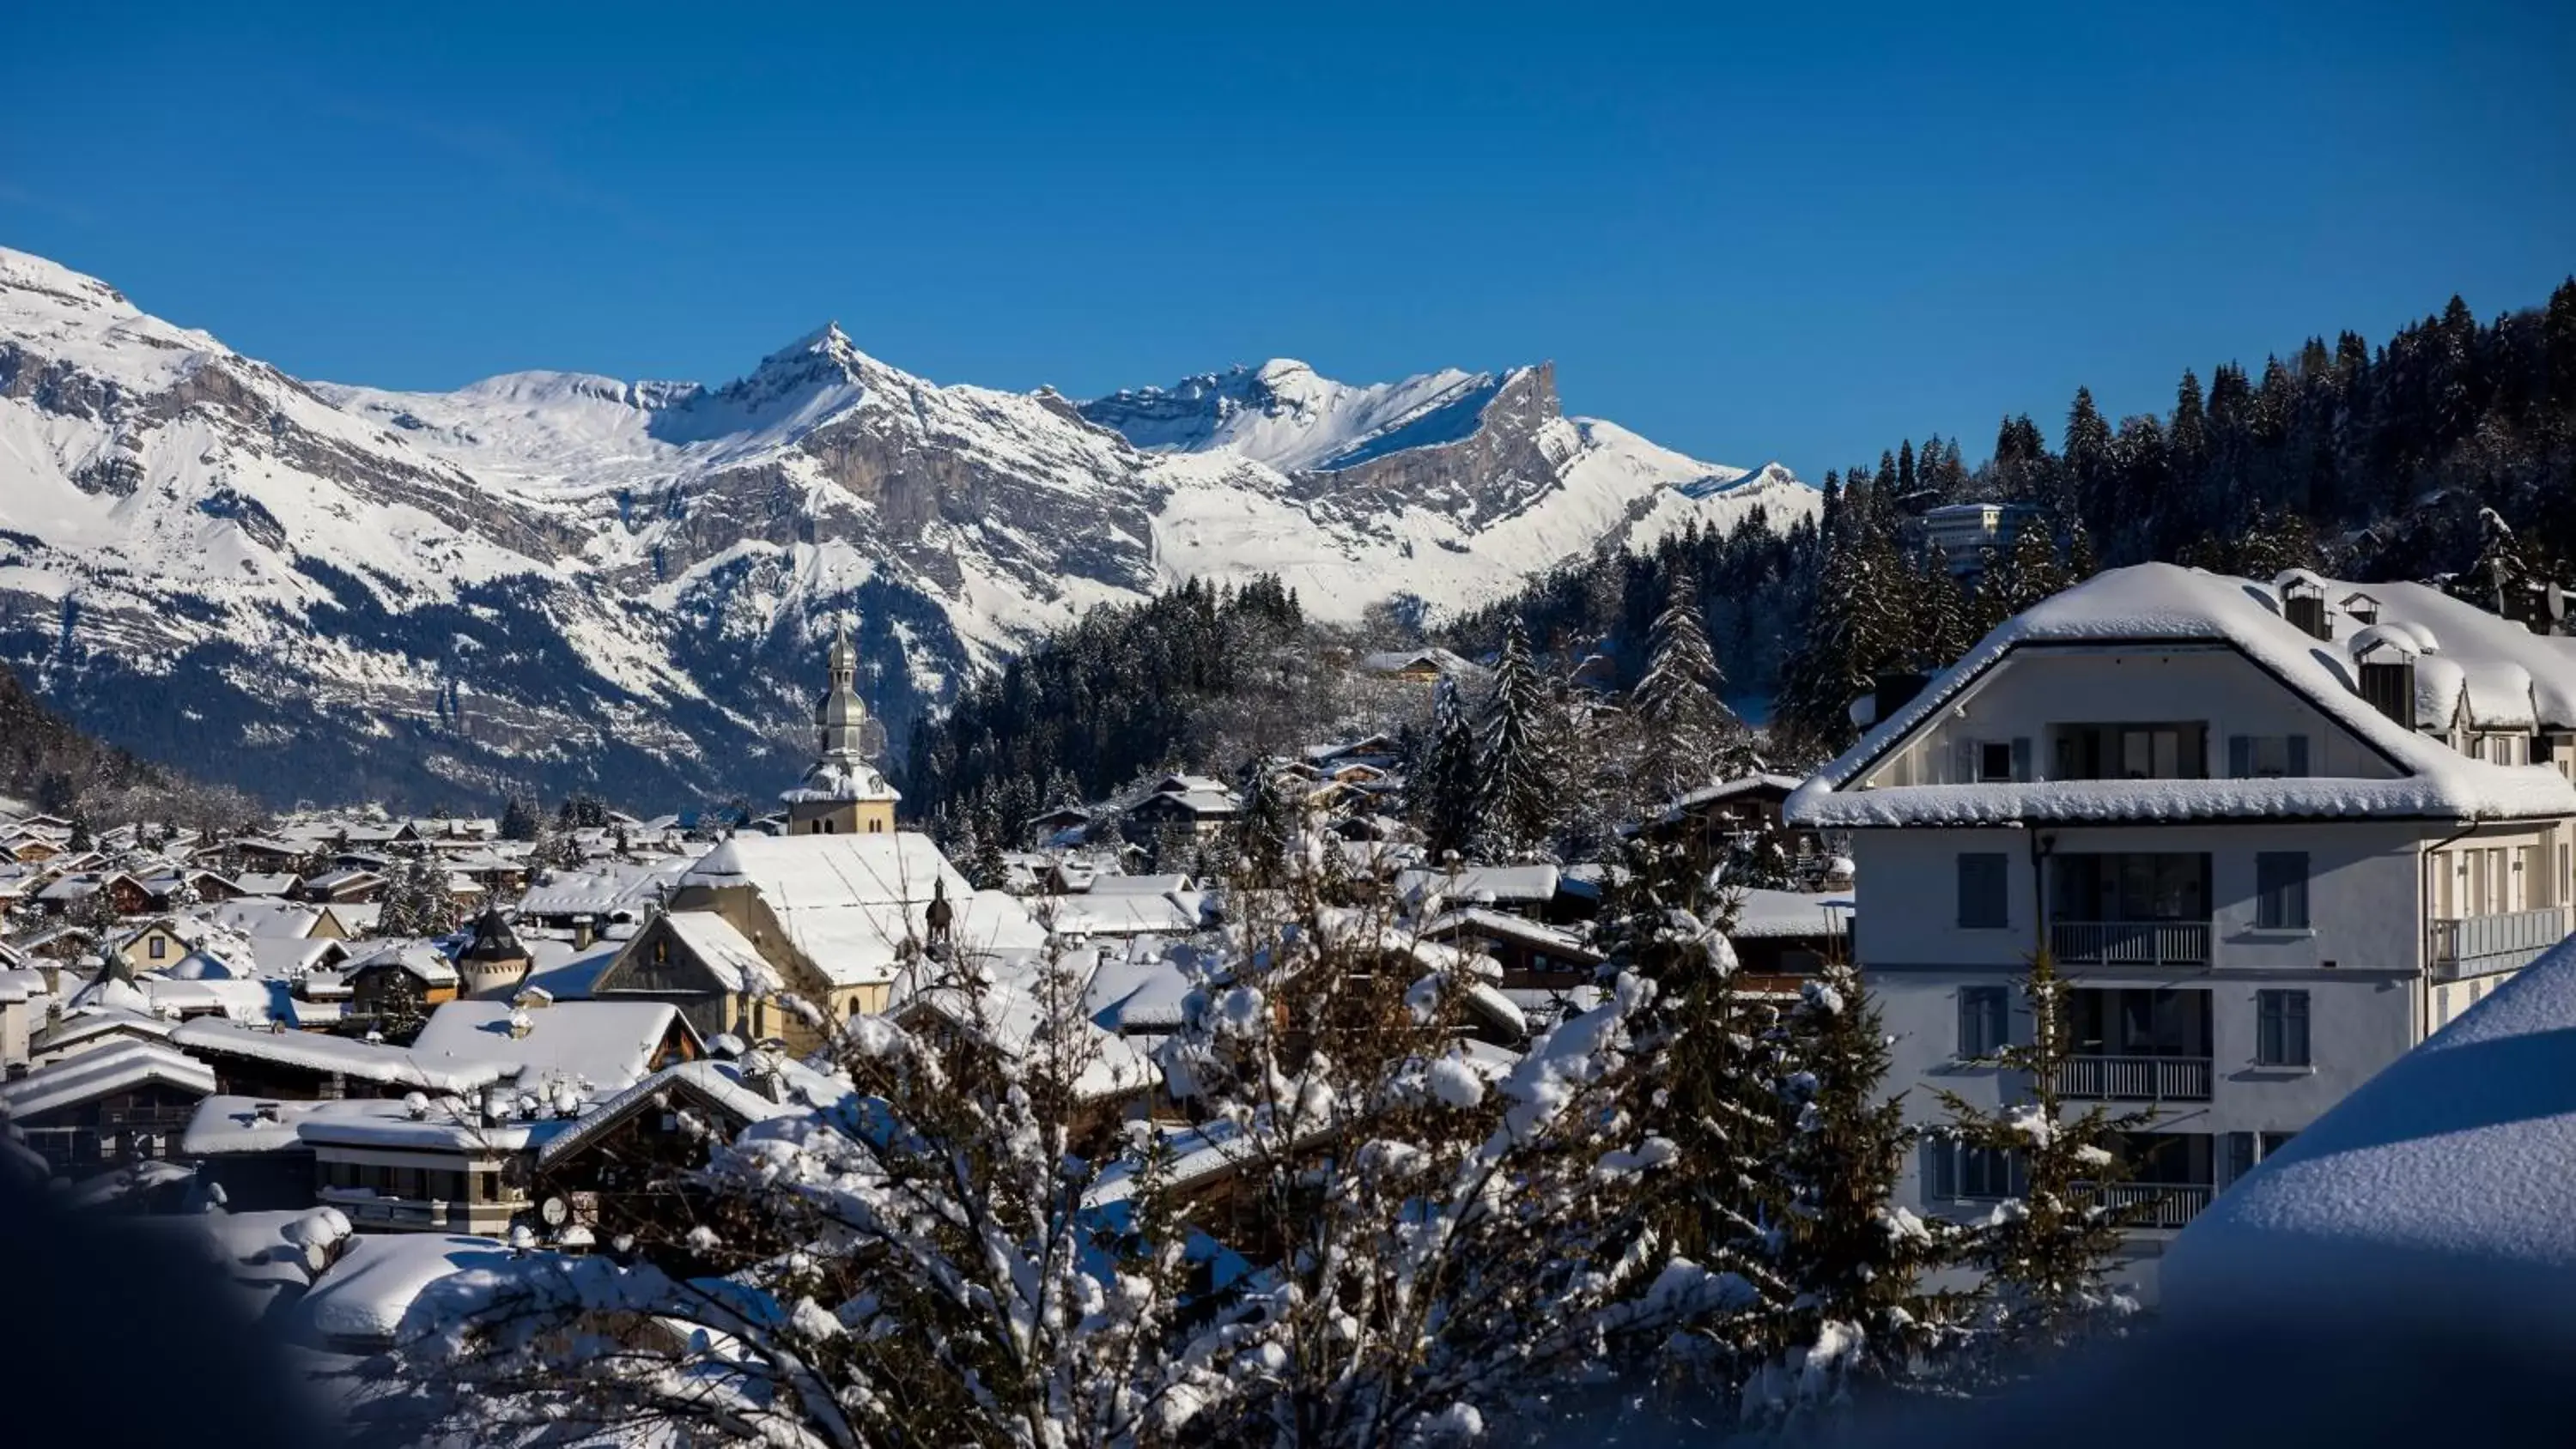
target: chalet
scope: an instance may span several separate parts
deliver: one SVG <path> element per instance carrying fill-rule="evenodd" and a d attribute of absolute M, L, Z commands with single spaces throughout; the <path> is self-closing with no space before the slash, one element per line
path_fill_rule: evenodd
<path fill-rule="evenodd" d="M 1241 798 L 1221 781 L 1205 776 L 1174 774 L 1159 780 L 1127 808 L 1128 818 L 1151 829 L 1178 828 L 1202 838 L 1221 833 L 1241 814 Z"/>
<path fill-rule="evenodd" d="M 592 1001 L 548 1004 L 540 992 L 516 1002 L 461 999 L 436 1008 L 409 1049 L 415 1061 L 433 1070 L 469 1071 L 495 1065 L 512 1078 L 516 1090 L 552 1101 L 563 1087 L 575 1088 L 583 1101 L 611 1094 L 668 1065 L 705 1056 L 705 1045 L 682 1014 L 669 1003 Z"/>
<path fill-rule="evenodd" d="M 1409 651 L 1374 652 L 1363 655 L 1359 662 L 1361 668 L 1369 673 L 1415 683 L 1432 684 L 1446 678 L 1472 677 L 1486 672 L 1466 659 L 1444 648 L 1427 647 Z"/>
<path fill-rule="evenodd" d="M 409 1048 L 313 1032 L 254 1028 L 210 1018 L 185 1023 L 169 1033 L 170 1043 L 209 1064 L 225 1094 L 283 1100 L 327 1100 L 405 1095 L 414 1091 L 445 1095 L 473 1092 L 511 1074 L 511 1063 L 492 1059 L 453 1061 L 427 1059 Z"/>
<path fill-rule="evenodd" d="M 1754 888 L 1737 894 L 1735 916 L 1726 929 L 1750 989 L 1779 989 L 1795 992 L 1798 982 L 1815 974 L 1826 962 L 1848 962 L 1855 897 L 1849 893 L 1809 893 Z"/>
<path fill-rule="evenodd" d="M 201 918 L 163 915 L 113 940 L 110 949 L 118 953 L 133 969 L 168 971 L 193 953 L 206 952 L 225 962 L 234 975 L 248 975 L 250 962 L 231 960 L 247 942 Z"/>
<path fill-rule="evenodd" d="M 79 960 L 93 949 L 98 939 L 97 934 L 86 927 L 67 924 L 57 924 L 30 933 L 11 942 L 12 949 L 24 957 L 66 962 Z"/>
<path fill-rule="evenodd" d="M 555 1225 L 566 1240 L 612 1241 L 623 1236 L 670 1244 L 677 1253 L 701 1195 L 688 1175 L 706 1166 L 712 1141 L 729 1141 L 745 1127 L 792 1112 L 832 1111 L 848 1101 L 849 1085 L 769 1051 L 755 1051 L 735 1061 L 695 1060 L 663 1068 L 599 1105 L 545 1143 L 535 1156 L 535 1191 L 541 1220 Z M 692 1258 L 680 1266 L 698 1273 L 723 1272 L 739 1265 Z"/>
<path fill-rule="evenodd" d="M 121 916 L 140 915 L 154 909 L 154 898 L 142 882 L 123 870 L 62 876 L 45 887 L 35 895 L 39 908 L 50 914 L 58 914 L 85 903 L 94 895 L 105 897 L 115 914 Z"/>
<path fill-rule="evenodd" d="M 0 1105 L 6 1105 L 12 1129 L 62 1177 L 83 1177 L 137 1161 L 156 1160 L 171 1155 L 198 1102 L 215 1090 L 214 1074 L 203 1064 L 161 1043 L 127 1042 L 61 1060 L 0 1087 Z"/>
<path fill-rule="evenodd" d="M 1449 909 L 1422 926 L 1422 936 L 1493 958 L 1501 967 L 1500 986 L 1507 991 L 1554 990 L 1593 984 L 1603 957 L 1569 931 L 1541 922 L 1476 905 Z"/>
<path fill-rule="evenodd" d="M 378 1099 L 351 1105 L 347 1112 L 309 1115 L 297 1123 L 298 1138 L 313 1150 L 318 1202 L 340 1209 L 359 1230 L 506 1235 L 516 1223 L 534 1225 L 529 1172 L 536 1150 L 571 1125 L 580 1104 L 523 1103 L 516 1092 L 494 1088 L 473 1099 Z"/>
<path fill-rule="evenodd" d="M 342 904 L 368 904 L 380 902 L 389 884 L 385 876 L 372 869 L 349 865 L 337 865 L 331 869 L 306 879 L 303 888 L 306 899 L 316 902 Z"/>
<path fill-rule="evenodd" d="M 728 1032 L 747 1040 L 759 1040 L 782 1032 L 789 1015 L 771 999 L 780 988 L 776 973 L 761 952 L 725 915 L 713 910 L 658 914 L 631 938 L 591 986 L 593 999 L 665 1001 L 675 1007 L 706 1037 Z"/>
<path fill-rule="evenodd" d="M 27 1059 L 33 1067 L 43 1067 L 97 1051 L 130 1044 L 161 1045 L 171 1041 L 176 1024 L 146 1010 L 129 1007 L 88 1006 L 76 1009 L 56 1007 L 41 1026 L 35 1026 L 29 1039 Z"/>
<path fill-rule="evenodd" d="M 350 966 L 342 975 L 350 991 L 348 1016 L 383 1019 L 424 1017 L 433 1008 L 458 999 L 462 980 L 453 963 L 426 941 L 392 943 Z"/>
<path fill-rule="evenodd" d="M 1078 844 L 1088 832 L 1094 817 L 1090 808 L 1066 803 L 1030 818 L 1023 826 L 1024 836 L 1044 846 L 1062 843 Z"/>
<path fill-rule="evenodd" d="M 1463 865 L 1450 868 L 1416 868 L 1400 871 L 1395 882 L 1398 895 L 1420 913 L 1433 914 L 1450 905 L 1470 905 L 1556 924 L 1585 920 L 1598 913 L 1599 899 L 1597 891 L 1567 888 L 1567 874 L 1555 865 L 1541 863 L 1509 865 Z"/>
<path fill-rule="evenodd" d="M 314 1149 L 298 1131 L 304 1121 L 336 1116 L 364 1119 L 382 1115 L 383 1108 L 370 1098 L 295 1100 L 220 1093 L 204 1098 L 190 1117 L 178 1143 L 177 1157 L 193 1165 L 200 1182 L 222 1188 L 227 1212 L 290 1211 L 313 1207 L 317 1194 L 317 1170 Z"/>

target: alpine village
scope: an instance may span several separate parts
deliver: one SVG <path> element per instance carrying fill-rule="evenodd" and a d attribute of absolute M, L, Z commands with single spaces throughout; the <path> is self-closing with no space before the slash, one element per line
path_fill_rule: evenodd
<path fill-rule="evenodd" d="M 2496 1077 L 2438 1087 L 2424 1065 L 2502 989 L 2517 1033 L 2576 1026 L 2576 636 L 2576 282 L 2539 310 L 2479 323 L 2459 304 L 2377 348 L 2355 337 L 2180 387 L 2171 413 L 2109 421 L 2079 392 L 2057 443 L 2016 415 L 1977 468 L 1940 438 L 1791 489 L 1777 509 L 1572 557 L 1476 608 L 1324 619 L 1279 575 L 1188 579 L 1084 614 L 890 731 L 866 698 L 902 667 L 864 596 L 780 618 L 810 699 L 762 799 L 623 799 L 613 776 L 545 800 L 525 783 L 399 803 L 283 801 L 106 746 L 0 675 L 0 1167 L 84 1212 L 191 1246 L 355 1421 L 466 1443 L 1425 1445 L 1613 1420 L 1643 1400 L 1793 1439 L 1861 1400 L 1973 1397 L 2039 1373 L 2075 1345 L 2223 1303 L 2323 1241 L 2438 1241 L 2517 1199 L 2476 1186 L 2566 1110 Z M 2468 1133 L 2455 1153 L 2393 1127 L 2435 1089 Z"/>

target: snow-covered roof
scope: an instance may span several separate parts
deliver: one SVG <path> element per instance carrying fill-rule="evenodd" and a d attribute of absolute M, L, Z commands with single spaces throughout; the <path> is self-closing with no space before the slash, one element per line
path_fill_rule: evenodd
<path fill-rule="evenodd" d="M 1086 986 L 1085 1005 L 1093 1020 L 1104 1028 L 1124 1032 L 1170 1032 L 1182 1025 L 1185 999 L 1196 986 L 1180 960 L 1165 950 L 1140 950 L 1132 955 L 1117 947 L 1102 952 Z"/>
<path fill-rule="evenodd" d="M 649 1073 L 654 1052 L 682 1018 L 671 1003 L 639 1001 L 571 1001 L 524 1011 L 508 1001 L 458 1000 L 433 1009 L 409 1050 L 424 1065 L 458 1071 L 483 1064 L 515 1072 L 520 1087 L 533 1088 L 541 1079 L 586 1083 L 602 1096 L 620 1090 Z M 525 1030 L 514 1034 L 513 1021 L 524 1023 Z"/>
<path fill-rule="evenodd" d="M 784 1091 L 775 1099 L 745 1082 L 742 1062 L 701 1060 L 672 1065 L 644 1078 L 585 1112 L 579 1119 L 545 1143 L 537 1155 L 540 1166 L 553 1163 L 626 1117 L 635 1106 L 675 1088 L 698 1094 L 747 1124 L 833 1106 L 849 1092 L 847 1082 L 823 1075 L 788 1059 L 775 1061 Z"/>
<path fill-rule="evenodd" d="M 391 1344 L 401 1334 L 406 1316 L 430 1284 L 457 1273 L 472 1271 L 507 1272 L 519 1261 L 505 1244 L 492 1238 L 406 1233 L 368 1234 L 352 1237 L 342 1255 L 301 1300 L 296 1310 L 320 1339 L 347 1344 Z"/>
<path fill-rule="evenodd" d="M 180 1154 L 191 1157 L 261 1153 L 295 1149 L 302 1145 L 298 1130 L 304 1121 L 328 1117 L 380 1117 L 385 1111 L 381 1099 L 285 1100 L 219 1093 L 201 1100 L 179 1143 Z"/>
<path fill-rule="evenodd" d="M 1790 823 L 1823 828 L 2259 818 L 2368 818 L 2509 819 L 2576 814 L 2576 785 L 2549 767 L 2498 765 L 2471 758 L 2386 716 L 2358 695 L 2356 662 L 2345 646 L 2318 640 L 2285 620 L 2268 585 L 2152 562 L 2105 572 L 2008 620 L 1847 751 L 1792 793 L 1783 809 Z M 1845 788 L 1947 710 L 2015 650 L 2129 645 L 2221 647 L 2239 652 L 2398 768 L 2396 779 L 2338 778 L 2062 781 Z M 2517 626 L 2446 599 L 2483 627 L 2442 614 L 2457 632 L 2482 639 L 2479 654 L 2506 649 L 2505 630 L 2541 644 Z M 2411 586 L 2377 586 L 2430 614 L 2439 595 Z M 2569 668 L 2565 685 L 2569 716 L 2576 720 L 2576 668 Z"/>
<path fill-rule="evenodd" d="M 539 1147 L 572 1125 L 575 1115 L 590 1099 L 575 1096 L 563 1104 L 571 1110 L 557 1111 L 553 1102 L 507 1088 L 494 1088 L 468 1097 L 443 1097 L 417 1107 L 397 1097 L 352 1100 L 344 1112 L 303 1118 L 298 1125 L 299 1139 L 318 1148 L 342 1147 L 505 1155 Z M 502 1104 L 511 1115 L 487 1120 L 481 1109 L 487 1100 Z"/>
<path fill-rule="evenodd" d="M 1784 793 L 1795 790 L 1803 781 L 1802 777 L 1765 773 L 1759 773 L 1705 786 L 1687 792 L 1671 802 L 1673 810 L 1681 810 L 1766 790 L 1778 791 Z"/>
<path fill-rule="evenodd" d="M 1155 934 L 1186 934 L 1198 928 L 1202 916 L 1196 893 L 1146 894 L 1103 891 L 1096 885 L 1090 893 L 1044 897 L 1037 907 L 1038 916 L 1065 935 L 1128 936 Z"/>
<path fill-rule="evenodd" d="M 716 887 L 748 886 L 756 890 L 799 952 L 834 985 L 891 984 L 906 943 L 926 940 L 926 912 L 936 888 L 956 911 L 951 930 L 959 946 L 976 951 L 1036 950 L 1046 934 L 1016 900 L 1003 892 L 977 892 L 926 836 L 915 832 L 858 835 L 736 836 L 715 848 L 684 876 L 684 885 Z"/>
<path fill-rule="evenodd" d="M 344 974 L 352 976 L 364 971 L 388 967 L 403 969 L 429 986 L 454 986 L 459 979 L 452 961 L 426 940 L 390 940 L 377 945 L 362 955 L 356 955 L 347 963 Z"/>
<path fill-rule="evenodd" d="M 260 1061 L 321 1073 L 331 1073 L 392 1087 L 438 1092 L 467 1092 L 509 1074 L 514 1063 L 485 1060 L 458 1062 L 426 1060 L 412 1048 L 309 1032 L 254 1029 L 211 1016 L 187 1022 L 173 1030 L 172 1043 L 191 1052 Z"/>
<path fill-rule="evenodd" d="M 777 976 L 755 946 L 728 920 L 714 911 L 680 911 L 663 916 L 664 926 L 724 982 L 727 991 L 756 994 L 780 989 Z"/>
<path fill-rule="evenodd" d="M 677 858 L 641 864 L 607 862 L 579 871 L 560 871 L 528 889 L 516 908 L 521 918 L 588 916 L 604 918 L 621 913 L 637 917 L 688 870 L 689 862 Z"/>
<path fill-rule="evenodd" d="M 0 1103 L 5 1103 L 12 1118 L 22 1121 L 114 1093 L 157 1082 L 201 1093 L 213 1093 L 216 1084 L 213 1072 L 205 1064 L 167 1046 L 145 1041 L 127 1041 L 80 1054 L 38 1069 L 23 1078 L 0 1087 Z"/>
<path fill-rule="evenodd" d="M 321 911 L 312 905 L 275 899 L 248 897 L 214 905 L 204 909 L 206 919 L 255 941 L 263 939 L 300 939 L 310 936 L 314 926 L 321 919 Z"/>
<path fill-rule="evenodd" d="M 1727 933 L 1732 936 L 1753 939 L 1847 935 L 1856 904 L 1855 896 L 1847 892 L 1814 894 L 1770 889 L 1749 889 L 1742 892 L 1737 917 Z"/>
<path fill-rule="evenodd" d="M 1558 927 L 1482 907 L 1462 907 L 1446 910 L 1422 926 L 1423 935 L 1438 938 L 1467 934 L 1516 942 L 1563 958 L 1571 962 L 1597 962 L 1603 958 L 1571 933 Z"/>
<path fill-rule="evenodd" d="M 2563 1302 L 2576 1285 L 2576 1197 L 2569 1194 L 2569 1168 L 2576 1158 L 2576 940 L 2559 946 L 2356 1090 L 2215 1200 L 2167 1250 L 2161 1271 L 2162 1300 L 2175 1313 L 2217 1313 L 2301 1304 L 2369 1281 L 2493 1292 L 2523 1281 Z"/>
<path fill-rule="evenodd" d="M 1399 894 L 1409 900 L 1428 900 L 1435 895 L 1444 900 L 1465 903 L 1502 902 L 1542 902 L 1555 896 L 1561 880 L 1559 867 L 1545 863 L 1516 865 L 1462 865 L 1453 870 L 1430 868 L 1408 869 L 1399 874 L 1395 883 Z"/>

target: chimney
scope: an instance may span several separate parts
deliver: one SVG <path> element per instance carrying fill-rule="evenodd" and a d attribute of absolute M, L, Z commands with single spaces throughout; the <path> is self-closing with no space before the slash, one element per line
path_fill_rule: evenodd
<path fill-rule="evenodd" d="M 2386 639 L 2375 642 L 2361 654 L 2358 666 L 2358 689 L 2365 702 L 2410 731 L 2416 729 L 2416 656 Z"/>
<path fill-rule="evenodd" d="M 2331 622 L 2327 613 L 2325 591 L 2321 583 L 2311 576 L 2300 574 L 2282 588 L 2284 614 L 2289 622 L 2311 637 L 2323 641 L 2331 641 L 2333 634 Z"/>

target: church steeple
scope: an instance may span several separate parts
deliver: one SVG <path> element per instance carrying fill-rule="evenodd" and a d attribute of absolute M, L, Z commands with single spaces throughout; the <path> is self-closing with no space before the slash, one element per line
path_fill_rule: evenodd
<path fill-rule="evenodd" d="M 818 756 L 826 760 L 864 761 L 868 754 L 866 739 L 867 712 L 854 687 L 857 657 L 843 625 L 836 623 L 833 640 L 827 653 L 829 686 L 817 706 Z"/>
<path fill-rule="evenodd" d="M 893 807 L 899 796 L 873 764 L 877 734 L 854 685 L 858 659 L 844 626 L 837 622 L 826 655 L 828 686 L 815 707 L 817 758 L 797 787 L 785 792 L 792 834 L 881 833 L 894 830 Z"/>

